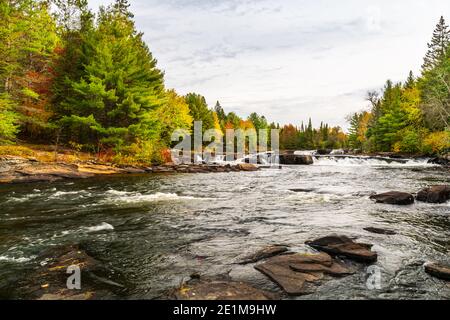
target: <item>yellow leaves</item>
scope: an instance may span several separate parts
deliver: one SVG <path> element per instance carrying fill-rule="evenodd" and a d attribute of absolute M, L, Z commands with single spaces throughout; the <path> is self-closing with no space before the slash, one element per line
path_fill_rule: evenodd
<path fill-rule="evenodd" d="M 421 102 L 420 90 L 416 87 L 405 89 L 402 93 L 402 98 L 401 107 L 403 111 L 407 114 L 407 119 L 408 123 L 412 125 L 421 123 L 422 119 L 422 112 L 419 107 Z"/>
<path fill-rule="evenodd" d="M 223 137 L 223 133 L 221 128 L 220 121 L 216 112 L 213 112 L 214 128 L 218 133 L 219 131 L 221 136 L 222 135 Z"/>
<path fill-rule="evenodd" d="M 367 139 L 367 137 L 366 136 L 369 124 L 372 118 L 372 114 L 368 112 L 363 112 L 365 113 L 362 113 L 357 133 L 357 140 L 362 143 L 364 143 Z"/>
<path fill-rule="evenodd" d="M 424 150 L 429 153 L 440 153 L 450 148 L 450 132 L 448 131 L 444 131 L 440 132 L 434 132 L 430 134 L 425 138 L 423 143 L 424 147 Z"/>

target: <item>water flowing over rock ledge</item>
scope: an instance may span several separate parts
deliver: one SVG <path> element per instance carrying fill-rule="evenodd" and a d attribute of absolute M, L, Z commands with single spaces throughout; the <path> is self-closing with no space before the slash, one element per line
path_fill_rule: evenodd
<path fill-rule="evenodd" d="M 215 173 L 238 172 L 242 171 L 246 172 L 259 171 L 258 167 L 251 164 L 241 164 L 233 165 L 229 164 L 224 166 L 212 165 L 166 165 L 147 167 L 125 166 L 117 166 L 92 162 L 78 163 L 71 164 L 63 163 L 43 163 L 33 159 L 28 159 L 19 157 L 5 156 L 0 158 L 0 184 L 5 183 L 51 182 L 66 179 L 83 179 L 98 176 L 134 174 L 157 173 Z"/>

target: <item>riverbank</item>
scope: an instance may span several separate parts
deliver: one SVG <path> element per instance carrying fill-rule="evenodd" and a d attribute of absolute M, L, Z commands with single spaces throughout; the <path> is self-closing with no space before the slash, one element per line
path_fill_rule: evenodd
<path fill-rule="evenodd" d="M 97 176 L 120 175 L 155 173 L 186 173 L 190 174 L 199 173 L 220 173 L 246 171 L 258 171 L 259 168 L 251 164 L 243 164 L 219 166 L 217 165 L 177 165 L 171 164 L 152 166 L 131 166 L 102 163 L 90 160 L 71 163 L 59 162 L 42 162 L 32 158 L 26 158 L 14 156 L 0 156 L 0 184 L 8 184 L 38 182 L 52 182 L 64 179 L 82 179 L 91 178 Z"/>

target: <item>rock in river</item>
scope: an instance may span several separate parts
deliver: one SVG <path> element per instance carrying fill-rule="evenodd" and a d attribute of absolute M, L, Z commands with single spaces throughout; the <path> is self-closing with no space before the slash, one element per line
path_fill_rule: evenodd
<path fill-rule="evenodd" d="M 441 279 L 445 280 L 450 281 L 450 266 L 437 263 L 429 263 L 425 265 L 425 271 L 432 276 Z"/>
<path fill-rule="evenodd" d="M 255 263 L 261 260 L 265 259 L 285 253 L 289 250 L 286 246 L 277 245 L 273 245 L 260 250 L 253 254 L 247 257 L 241 262 L 239 264 L 245 265 L 246 264 Z"/>
<path fill-rule="evenodd" d="M 28 299 L 39 300 L 92 300 L 99 299 L 118 298 L 113 290 L 123 290 L 124 286 L 110 279 L 108 279 L 111 275 L 109 270 L 103 266 L 101 262 L 88 255 L 84 250 L 77 245 L 53 248 L 49 249 L 37 259 L 41 261 L 41 266 L 27 274 L 17 287 L 20 288 L 20 296 L 24 296 Z M 77 266 L 80 270 L 81 290 L 69 290 L 67 286 L 68 277 L 76 271 L 72 271 L 70 275 L 67 268 Z"/>
<path fill-rule="evenodd" d="M 310 155 L 302 155 L 288 154 L 284 154 L 279 156 L 280 164 L 285 165 L 312 165 L 314 162 L 313 157 Z"/>
<path fill-rule="evenodd" d="M 252 164 L 242 163 L 244 164 L 241 164 L 237 165 L 237 169 L 241 171 L 246 171 L 250 172 L 254 171 L 258 171 L 259 169 L 258 167 Z"/>
<path fill-rule="evenodd" d="M 367 227 L 369 228 L 364 228 L 364 230 L 369 232 L 372 233 L 386 235 L 396 235 L 396 232 L 391 230 L 378 228 L 372 227 Z"/>
<path fill-rule="evenodd" d="M 358 262 L 371 263 L 377 261 L 377 253 L 372 251 L 371 252 L 372 245 L 368 244 L 354 242 L 353 240 L 346 236 L 338 235 L 331 235 L 326 237 L 320 238 L 313 241 L 307 241 L 306 244 L 318 250 L 334 255 L 344 256 L 345 257 L 354 260 Z"/>
<path fill-rule="evenodd" d="M 202 278 L 197 276 L 185 283 L 179 288 L 169 294 L 169 298 L 177 300 L 273 300 L 278 299 L 276 295 L 266 291 L 255 288 L 250 285 L 243 282 L 238 282 L 227 279 L 214 279 Z"/>
<path fill-rule="evenodd" d="M 328 254 L 324 253 L 318 254 L 299 254 L 285 255 L 274 257 L 262 264 L 255 266 L 255 269 L 264 274 L 281 287 L 288 295 L 297 296 L 309 293 L 308 284 L 312 284 L 323 279 L 325 274 L 333 276 L 343 276 L 351 274 L 353 272 L 331 258 Z"/>
<path fill-rule="evenodd" d="M 391 191 L 393 192 L 389 192 L 381 194 L 374 195 L 369 198 L 374 201 L 375 199 L 376 203 L 380 203 L 396 205 L 409 205 L 414 203 L 414 197 L 412 194 L 401 192 Z"/>
<path fill-rule="evenodd" d="M 437 185 L 439 186 L 434 186 L 421 190 L 417 195 L 417 200 L 422 202 L 433 203 L 444 203 L 449 200 L 450 200 L 450 186 L 446 185 Z"/>

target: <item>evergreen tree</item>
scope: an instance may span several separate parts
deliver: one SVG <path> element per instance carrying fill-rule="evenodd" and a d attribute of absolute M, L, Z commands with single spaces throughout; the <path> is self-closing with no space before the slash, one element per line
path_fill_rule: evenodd
<path fill-rule="evenodd" d="M 410 72 L 404 86 L 405 89 L 410 89 L 414 88 L 416 84 L 416 80 L 412 71 L 410 71 Z"/>
<path fill-rule="evenodd" d="M 117 1 L 114 5 L 100 10 L 97 29 L 88 32 L 83 39 L 84 43 L 80 59 L 84 62 L 80 79 L 66 79 L 73 94 L 66 97 L 61 103 L 61 122 L 69 127 L 71 136 L 81 142 L 97 145 L 102 145 L 106 148 L 114 147 L 116 150 L 125 145 L 137 145 L 141 142 L 155 140 L 159 133 L 154 111 L 165 103 L 163 78 L 163 74 L 156 66 L 156 61 L 142 39 L 142 34 L 137 32 L 130 13 L 125 10 L 127 1 Z"/>
<path fill-rule="evenodd" d="M 447 49 L 450 43 L 450 29 L 446 24 L 445 20 L 442 15 L 433 33 L 432 39 L 428 46 L 428 51 L 424 59 L 424 63 L 422 67 L 424 72 L 428 71 L 436 67 L 442 60 L 446 54 Z"/>
<path fill-rule="evenodd" d="M 189 93 L 186 97 L 186 102 L 189 106 L 190 112 L 191 118 L 192 116 L 193 121 L 202 121 L 202 128 L 203 132 L 210 129 L 214 129 L 214 119 L 213 112 L 209 109 L 205 98 L 201 95 L 194 93 Z"/>

